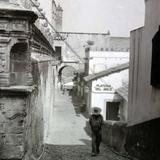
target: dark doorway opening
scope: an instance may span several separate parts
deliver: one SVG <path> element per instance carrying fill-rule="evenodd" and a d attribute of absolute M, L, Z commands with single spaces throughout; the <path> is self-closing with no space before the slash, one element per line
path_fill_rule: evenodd
<path fill-rule="evenodd" d="M 28 60 L 28 47 L 27 43 L 18 43 L 14 45 L 11 50 L 10 59 L 10 72 L 12 73 L 23 72 L 27 71 L 28 63 L 27 58 Z"/>
<path fill-rule="evenodd" d="M 113 120 L 118 121 L 119 119 L 119 110 L 120 102 L 107 102 L 106 105 L 106 120 Z"/>
<path fill-rule="evenodd" d="M 160 26 L 158 31 L 155 35 L 152 40 L 152 57 L 151 72 L 151 85 L 155 87 L 160 87 Z"/>
<path fill-rule="evenodd" d="M 28 43 L 17 43 L 11 48 L 10 57 L 10 84 L 13 85 L 28 85 L 32 84 L 31 68 L 30 57 L 28 45 Z"/>
<path fill-rule="evenodd" d="M 57 60 L 62 60 L 62 56 L 61 58 L 62 54 L 61 51 L 62 53 L 62 48 L 60 46 L 56 46 L 55 48 L 56 52 L 56 56 Z"/>

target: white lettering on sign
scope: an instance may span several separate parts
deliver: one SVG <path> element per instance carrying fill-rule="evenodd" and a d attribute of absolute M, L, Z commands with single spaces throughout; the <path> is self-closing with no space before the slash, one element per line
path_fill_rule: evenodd
<path fill-rule="evenodd" d="M 97 91 L 105 92 L 106 91 L 113 91 L 113 89 L 111 85 L 105 84 L 97 84 L 94 86 L 94 90 Z"/>

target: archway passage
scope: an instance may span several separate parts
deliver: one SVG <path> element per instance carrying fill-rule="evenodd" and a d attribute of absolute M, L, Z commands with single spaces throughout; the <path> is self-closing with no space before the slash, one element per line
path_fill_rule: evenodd
<path fill-rule="evenodd" d="M 10 57 L 10 72 L 13 73 L 18 72 L 22 72 L 26 71 L 27 67 L 27 56 L 28 48 L 27 43 L 18 43 L 14 45 L 11 50 Z"/>
<path fill-rule="evenodd" d="M 73 77 L 75 76 L 76 70 L 74 67 L 67 65 L 64 66 L 60 68 L 58 73 L 59 77 L 59 80 L 64 82 L 64 83 L 72 81 Z"/>
<path fill-rule="evenodd" d="M 13 85 L 30 85 L 32 83 L 31 68 L 30 57 L 29 52 L 28 43 L 17 43 L 11 48 L 10 55 L 10 74 L 11 72 L 10 79 L 10 83 Z"/>

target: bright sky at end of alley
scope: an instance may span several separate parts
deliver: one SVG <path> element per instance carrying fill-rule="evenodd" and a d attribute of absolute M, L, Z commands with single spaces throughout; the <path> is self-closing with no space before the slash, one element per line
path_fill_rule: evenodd
<path fill-rule="evenodd" d="M 102 33 L 102 32 L 106 33 L 109 29 L 110 31 L 112 36 L 129 36 L 130 31 L 136 28 L 138 28 L 144 25 L 144 0 L 56 0 L 57 3 L 60 3 L 63 8 L 64 11 L 63 16 L 63 31 L 67 31 L 88 32 L 98 32 Z"/>

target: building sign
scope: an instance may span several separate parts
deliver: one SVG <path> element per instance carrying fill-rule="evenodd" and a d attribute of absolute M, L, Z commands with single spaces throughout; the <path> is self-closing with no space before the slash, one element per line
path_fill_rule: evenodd
<path fill-rule="evenodd" d="M 93 88 L 94 91 L 99 92 L 104 92 L 113 91 L 114 90 L 111 85 L 105 84 L 96 84 Z"/>

